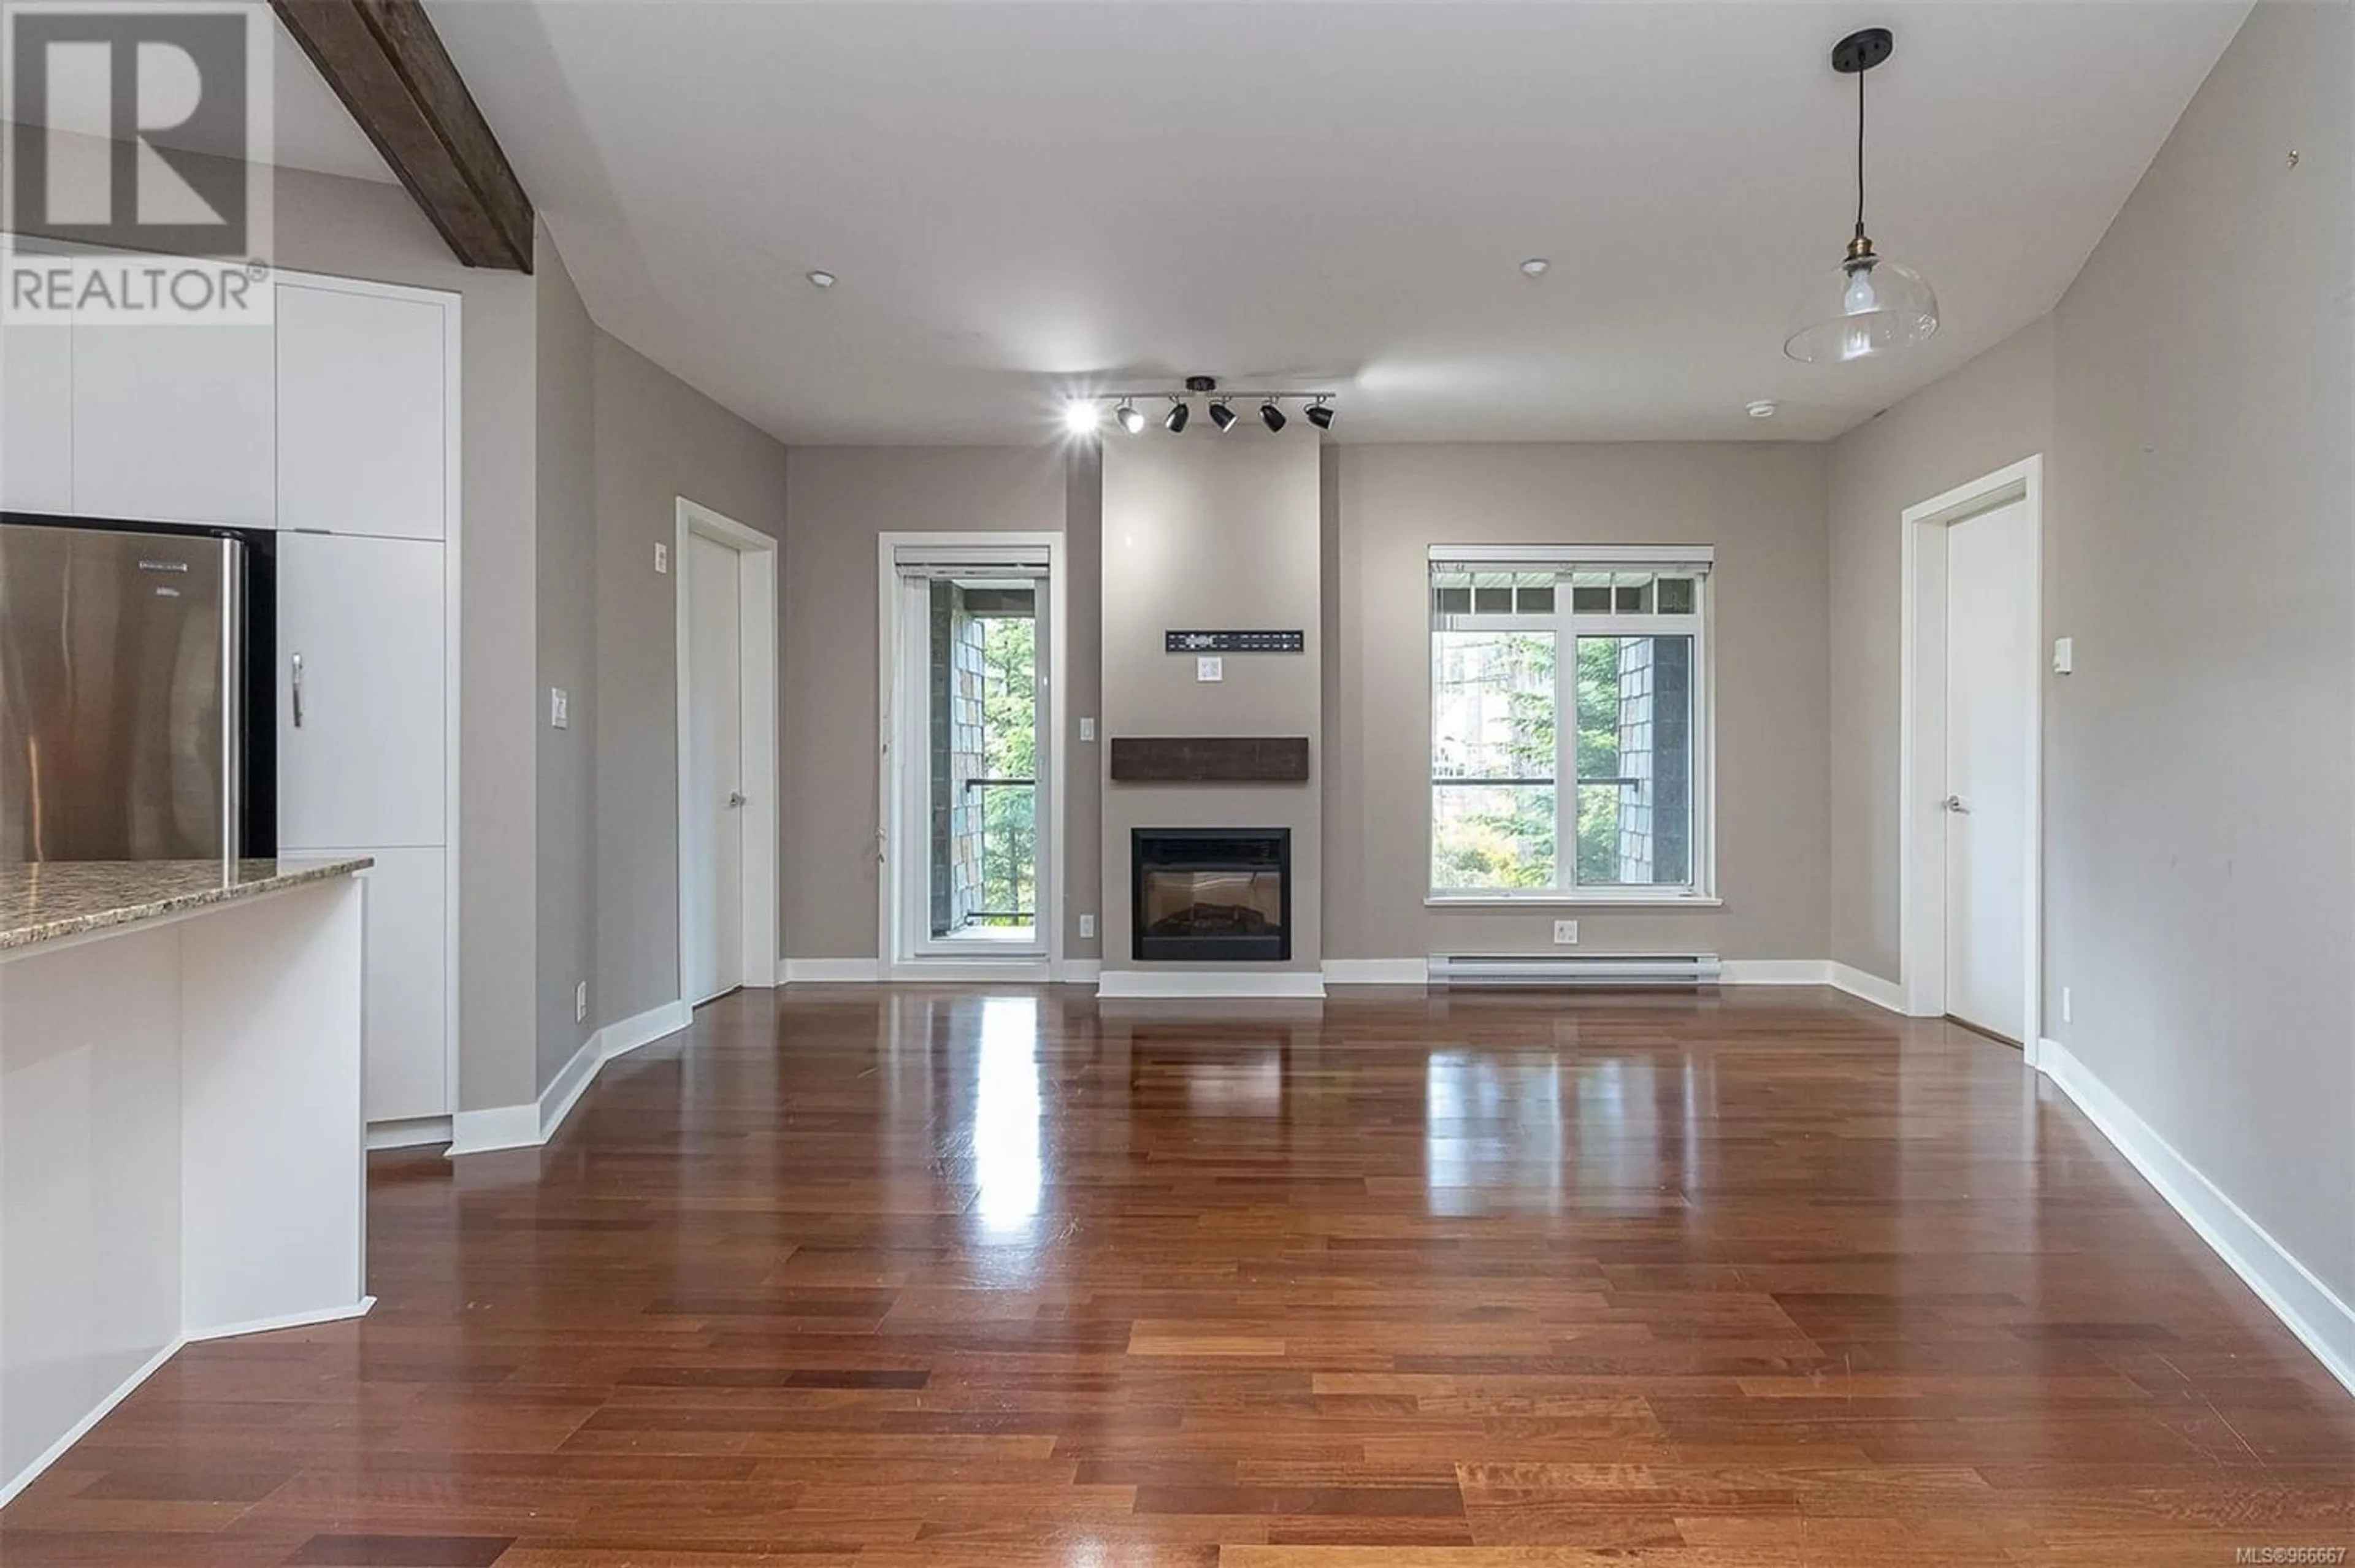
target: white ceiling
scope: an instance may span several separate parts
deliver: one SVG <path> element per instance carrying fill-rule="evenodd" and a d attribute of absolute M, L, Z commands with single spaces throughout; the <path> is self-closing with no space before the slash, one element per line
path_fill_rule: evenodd
<path fill-rule="evenodd" d="M 186 130 L 164 132 L 153 138 L 161 144 L 199 153 L 369 180 L 393 182 L 397 177 L 263 0 L 239 0 L 268 26 L 271 55 L 270 145 L 248 146 L 240 123 L 211 137 Z M 51 101 L 44 122 L 58 129 L 101 138 L 111 133 L 110 107 L 102 98 L 58 98 Z"/>
<path fill-rule="evenodd" d="M 272 21 L 273 60 L 272 112 L 273 149 L 259 161 L 349 177 L 391 182 L 397 177 L 302 50 L 273 16 Z"/>
<path fill-rule="evenodd" d="M 2047 311 L 2068 284 L 2244 15 L 2247 4 L 1648 5 L 1260 3 L 856 4 L 432 0 L 432 18 L 552 229 L 600 324 L 780 437 L 794 442 L 1025 442 L 1043 435 L 1065 390 L 1215 373 L 1236 383 L 1334 386 L 1344 393 L 1335 437 L 1358 440 L 1828 438 Z M 1849 230 L 1854 89 L 1825 59 L 1840 34 L 1874 20 L 1896 27 L 1896 57 L 1872 76 L 1872 231 L 1884 252 L 1919 265 L 1940 293 L 1945 324 L 1930 348 L 1882 367 L 1800 367 L 1780 354 L 1788 313 L 1812 272 L 1836 263 Z M 1751 421 L 1744 404 L 1778 399 L 1777 419 Z M 1554 263 L 1535 283 L 1517 270 L 1532 254 Z M 804 281 L 812 267 L 840 276 L 825 293 Z"/>

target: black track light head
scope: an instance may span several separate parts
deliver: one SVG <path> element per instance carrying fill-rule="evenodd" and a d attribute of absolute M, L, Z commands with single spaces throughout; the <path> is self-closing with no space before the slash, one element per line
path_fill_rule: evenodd
<path fill-rule="evenodd" d="M 1183 400 L 1173 400 L 1171 408 L 1164 421 L 1166 430 L 1174 434 L 1182 433 L 1187 427 L 1190 418 L 1190 408 Z"/>
<path fill-rule="evenodd" d="M 1336 413 L 1329 402 L 1320 399 L 1305 411 L 1305 417 L 1313 426 L 1321 431 L 1330 430 Z"/>
<path fill-rule="evenodd" d="M 1274 400 L 1271 398 L 1263 402 L 1259 411 L 1260 419 L 1269 432 L 1273 433 L 1281 432 L 1288 421 Z"/>
<path fill-rule="evenodd" d="M 1237 421 L 1237 416 L 1225 400 L 1221 399 L 1211 403 L 1208 411 L 1209 418 L 1216 428 L 1221 432 L 1228 431 Z"/>
<path fill-rule="evenodd" d="M 1120 425 L 1132 436 L 1142 432 L 1146 422 L 1146 418 L 1142 411 L 1136 409 L 1132 400 L 1123 400 L 1115 413 L 1115 417 Z"/>

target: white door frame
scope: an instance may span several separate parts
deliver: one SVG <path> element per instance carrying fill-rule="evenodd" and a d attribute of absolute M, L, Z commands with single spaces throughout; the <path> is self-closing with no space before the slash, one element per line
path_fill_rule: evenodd
<path fill-rule="evenodd" d="M 779 927 L 778 599 L 778 540 L 679 496 L 670 566 L 675 583 L 677 732 L 677 976 L 682 1007 L 692 1005 L 687 995 L 687 955 L 689 725 L 691 693 L 688 548 L 691 535 L 717 542 L 737 553 L 740 624 L 741 725 L 746 802 L 741 827 L 741 985 L 768 989 L 776 984 L 782 942 Z"/>
<path fill-rule="evenodd" d="M 1938 1018 L 1947 1013 L 1945 931 L 1946 897 L 1945 816 L 1939 804 L 1945 778 L 1946 644 L 1945 528 L 2013 501 L 2024 501 L 2031 607 L 2028 645 L 2018 651 L 2017 677 L 2024 687 L 2030 726 L 2026 749 L 2025 1015 L 2018 1023 L 2027 1065 L 2037 1066 L 2041 1036 L 2042 945 L 2041 739 L 2043 720 L 2042 458 L 2038 453 L 1906 509 L 1902 513 L 1902 677 L 1900 804 L 1901 988 L 1908 1016 Z"/>
<path fill-rule="evenodd" d="M 1067 761 L 1061 694 L 1065 688 L 1069 585 L 1065 535 L 1059 531 L 971 531 L 882 532 L 879 537 L 878 955 L 880 978 L 945 980 L 1056 979 L 1065 975 L 1064 841 Z M 895 744 L 901 714 L 906 626 L 898 551 L 903 548 L 945 552 L 965 549 L 1043 554 L 1048 565 L 1048 667 L 1042 683 L 1047 701 L 1040 736 L 1048 746 L 1039 781 L 1046 800 L 1037 840 L 1040 955 L 911 956 L 900 953 L 903 888 L 909 872 L 900 852 L 904 816 Z"/>

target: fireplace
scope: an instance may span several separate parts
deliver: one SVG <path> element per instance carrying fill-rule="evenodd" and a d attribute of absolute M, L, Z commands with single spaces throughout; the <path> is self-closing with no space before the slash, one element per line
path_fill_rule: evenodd
<path fill-rule="evenodd" d="M 1133 956 L 1140 962 L 1284 962 L 1291 957 L 1291 837 L 1289 828 L 1139 828 L 1133 831 Z"/>

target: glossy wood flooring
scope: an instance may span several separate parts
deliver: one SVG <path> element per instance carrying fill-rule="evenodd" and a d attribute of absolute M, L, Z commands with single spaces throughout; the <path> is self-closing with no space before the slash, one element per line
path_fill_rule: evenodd
<path fill-rule="evenodd" d="M 738 997 L 706 1009 L 690 1034 L 613 1063 L 548 1149 L 448 1161 L 429 1151 L 378 1157 L 371 1185 L 375 1314 L 363 1322 L 189 1349 L 0 1517 L 5 1567 L 456 1568 L 1199 1564 L 1204 1568 L 2234 1563 L 2238 1549 L 2355 1545 L 2355 1400 L 2333 1383 L 2069 1106 L 1986 1039 L 1812 990 L 1581 999 L 1346 998 L 1304 1013 L 1106 1012 L 1079 992 L 865 989 Z"/>

